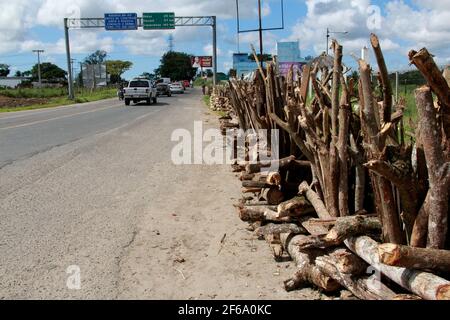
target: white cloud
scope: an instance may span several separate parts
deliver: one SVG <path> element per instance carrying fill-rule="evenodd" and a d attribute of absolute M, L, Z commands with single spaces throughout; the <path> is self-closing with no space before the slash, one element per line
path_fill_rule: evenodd
<path fill-rule="evenodd" d="M 331 34 L 332 38 L 336 38 L 344 47 L 346 53 L 358 53 L 363 46 L 370 46 L 369 39 L 370 33 L 375 33 L 380 37 L 383 50 L 387 53 L 397 54 L 402 56 L 405 66 L 407 62 L 406 54 L 410 50 L 426 47 L 434 53 L 438 61 L 448 61 L 450 54 L 450 1 L 414 0 L 414 7 L 401 0 L 385 1 L 385 15 L 378 17 L 376 11 L 383 12 L 380 8 L 374 7 L 374 2 L 370 0 L 306 0 L 307 12 L 306 17 L 301 17 L 292 29 L 292 33 L 288 39 L 293 40 L 299 40 L 302 49 L 313 49 L 316 55 L 326 50 L 326 33 L 327 27 L 332 31 L 348 31 L 348 34 Z M 374 16 L 379 24 L 379 28 L 369 28 Z"/>

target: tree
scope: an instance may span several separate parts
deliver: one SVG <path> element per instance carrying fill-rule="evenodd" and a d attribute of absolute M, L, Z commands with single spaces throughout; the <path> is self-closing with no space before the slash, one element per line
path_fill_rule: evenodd
<path fill-rule="evenodd" d="M 237 76 L 237 70 L 235 69 L 230 69 L 228 73 L 228 77 L 231 78 L 236 78 Z"/>
<path fill-rule="evenodd" d="M 163 55 L 159 69 L 155 70 L 155 74 L 157 70 L 161 77 L 167 77 L 173 80 L 187 80 L 191 79 L 195 76 L 197 69 L 192 67 L 191 56 L 185 53 L 171 51 Z"/>
<path fill-rule="evenodd" d="M 98 50 L 96 51 L 87 57 L 85 58 L 84 63 L 91 65 L 101 64 L 104 62 L 107 55 L 107 52 L 103 50 Z"/>
<path fill-rule="evenodd" d="M 23 75 L 24 74 L 20 71 L 18 69 L 15 73 L 15 77 L 22 77 Z"/>
<path fill-rule="evenodd" d="M 148 72 L 143 72 L 145 73 L 142 73 L 140 77 L 146 78 L 146 79 L 150 80 L 154 80 L 155 78 L 155 74 L 152 74 Z"/>
<path fill-rule="evenodd" d="M 41 73 L 42 79 L 46 79 L 50 82 L 60 82 L 65 79 L 67 72 L 60 68 L 56 65 L 51 63 L 41 63 Z M 32 81 L 36 81 L 38 78 L 38 64 L 34 65 L 31 71 L 32 79 Z"/>
<path fill-rule="evenodd" d="M 7 77 L 9 75 L 10 71 L 9 67 L 10 67 L 9 65 L 5 64 L 0 64 L 0 76 L 3 77 Z"/>
<path fill-rule="evenodd" d="M 106 62 L 107 71 L 111 76 L 111 83 L 117 83 L 121 81 L 121 78 L 122 74 L 129 70 L 130 70 L 133 65 L 133 63 L 129 61 L 115 60 L 110 60 Z"/>

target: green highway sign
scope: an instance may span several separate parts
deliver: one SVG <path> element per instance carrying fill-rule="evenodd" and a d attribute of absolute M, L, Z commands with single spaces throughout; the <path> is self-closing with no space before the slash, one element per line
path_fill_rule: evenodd
<path fill-rule="evenodd" d="M 167 12 L 160 12 L 158 13 L 143 13 L 143 26 L 144 30 L 152 30 L 171 29 L 175 29 L 175 15 L 172 11 L 171 13 Z"/>

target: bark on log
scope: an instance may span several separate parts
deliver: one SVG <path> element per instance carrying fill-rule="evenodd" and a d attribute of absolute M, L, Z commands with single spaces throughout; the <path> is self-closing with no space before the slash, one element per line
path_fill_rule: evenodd
<path fill-rule="evenodd" d="M 270 188 L 268 189 L 262 189 L 261 193 L 260 198 L 266 200 L 269 205 L 278 205 L 284 201 L 284 193 L 278 189 L 276 188 Z"/>
<path fill-rule="evenodd" d="M 299 189 L 299 193 L 305 195 L 306 197 L 310 202 L 316 211 L 317 215 L 322 219 L 328 219 L 332 218 L 332 217 L 327 210 L 323 202 L 320 198 L 309 186 L 307 182 L 303 182 L 300 186 Z"/>
<path fill-rule="evenodd" d="M 326 235 L 331 230 L 334 225 L 336 221 L 336 219 L 325 220 L 319 219 L 310 219 L 302 223 L 302 225 L 311 235 L 315 236 Z"/>
<path fill-rule="evenodd" d="M 278 216 L 278 212 L 270 210 L 264 207 L 249 207 L 240 205 L 238 208 L 239 216 L 242 221 L 249 222 L 263 221 L 282 222 L 291 222 L 292 219 L 290 217 L 280 218 Z"/>
<path fill-rule="evenodd" d="M 351 274 L 341 272 L 336 265 L 338 260 L 330 256 L 317 257 L 315 262 L 318 268 L 325 274 L 331 277 L 352 292 L 357 297 L 364 300 L 389 300 L 394 299 L 395 293 L 381 282 L 375 275 L 369 276 L 355 276 Z"/>
<path fill-rule="evenodd" d="M 283 246 L 297 266 L 298 270 L 295 274 L 292 279 L 285 281 L 285 288 L 287 291 L 291 291 L 303 286 L 310 284 L 312 284 L 320 288 L 326 292 L 332 292 L 337 290 L 340 286 L 335 280 L 330 277 L 326 276 L 314 265 L 314 259 L 323 253 L 319 251 L 309 250 L 305 252 L 300 251 L 294 244 L 297 236 L 290 234 L 283 234 L 279 237 Z"/>
<path fill-rule="evenodd" d="M 391 83 L 385 61 L 379 41 L 378 37 L 374 34 L 371 34 L 371 44 L 374 50 L 377 61 L 379 67 L 382 85 L 383 91 L 383 96 L 382 123 L 388 123 L 391 121 L 392 105 L 393 104 L 392 97 L 393 96 Z"/>
<path fill-rule="evenodd" d="M 305 228 L 302 227 L 295 224 L 279 224 L 269 223 L 269 224 L 262 226 L 257 229 L 256 229 L 255 233 L 258 237 L 262 236 L 266 236 L 270 234 L 278 234 L 289 233 L 297 235 L 298 234 L 306 234 L 308 233 Z"/>
<path fill-rule="evenodd" d="M 368 151 L 371 160 L 379 158 L 383 153 L 385 146 L 383 139 L 381 139 L 379 134 L 380 129 L 377 120 L 377 112 L 375 112 L 375 106 L 371 83 L 371 71 L 370 67 L 364 60 L 360 60 L 359 63 L 361 90 L 362 88 L 362 119 L 364 124 Z M 393 243 L 404 244 L 404 237 L 401 230 L 399 216 L 396 211 L 396 207 L 391 183 L 383 177 L 373 176 L 373 185 L 375 193 L 379 199 L 377 205 L 377 209 L 383 224 L 383 235 L 385 240 Z"/>
<path fill-rule="evenodd" d="M 313 213 L 314 209 L 311 204 L 306 198 L 302 197 L 296 197 L 292 199 L 284 202 L 278 205 L 278 209 L 277 210 L 280 217 L 285 217 L 287 216 L 296 217 Z"/>
<path fill-rule="evenodd" d="M 425 248 L 427 244 L 428 227 L 429 213 L 429 206 L 428 208 L 430 193 L 428 193 L 424 203 L 421 208 L 415 221 L 411 237 L 410 244 L 412 247 L 416 247 Z"/>
<path fill-rule="evenodd" d="M 376 269 L 389 278 L 404 288 L 421 297 L 427 300 L 450 300 L 450 282 L 430 273 L 403 268 L 390 266 L 380 263 L 378 251 L 378 243 L 370 238 L 365 236 L 361 237 L 347 239 L 345 242 L 347 247 Z"/>
<path fill-rule="evenodd" d="M 444 249 L 448 226 L 448 213 L 449 179 L 446 173 L 445 162 L 445 157 L 441 144 L 442 136 L 437 117 L 437 112 L 434 106 L 431 90 L 429 86 L 424 86 L 416 90 L 416 102 L 419 114 L 421 133 L 420 137 L 422 142 L 427 163 L 429 176 L 430 194 L 428 206 L 429 210 L 428 239 L 427 247 L 438 249 Z"/>
<path fill-rule="evenodd" d="M 344 80 L 341 79 L 343 90 L 342 100 L 340 104 L 339 117 L 339 136 L 338 143 L 339 165 L 339 212 L 341 217 L 350 215 L 348 194 L 349 192 L 349 186 L 348 182 L 349 178 L 349 171 L 348 173 L 349 161 L 348 147 L 349 137 L 349 122 L 351 110 L 351 107 L 348 100 L 348 91 Z"/>
<path fill-rule="evenodd" d="M 430 270 L 436 270 L 446 272 L 450 272 L 450 251 L 446 250 L 442 250 L 418 248 L 403 246 L 392 244 L 381 244 L 378 248 L 380 259 L 381 262 L 387 265 L 413 269 Z"/>
<path fill-rule="evenodd" d="M 360 235 L 364 235 L 379 232 L 381 231 L 381 224 L 378 218 L 374 217 L 356 216 L 337 218 L 334 226 L 325 236 L 298 236 L 296 245 L 301 249 L 321 248 L 322 249 L 340 245 L 348 238 Z"/>
<path fill-rule="evenodd" d="M 251 164 L 247 164 L 245 169 L 247 173 L 251 174 L 252 173 L 256 173 L 261 172 L 263 168 L 281 169 L 286 167 L 290 165 L 291 162 L 295 160 L 295 156 L 289 156 L 291 157 L 284 158 L 279 160 L 267 161 Z"/>

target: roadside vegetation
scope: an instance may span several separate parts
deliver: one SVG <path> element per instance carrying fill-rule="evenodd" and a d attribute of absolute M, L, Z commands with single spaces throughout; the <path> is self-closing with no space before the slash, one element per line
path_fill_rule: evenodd
<path fill-rule="evenodd" d="M 117 93 L 117 89 L 113 88 L 103 88 L 94 90 L 82 89 L 76 91 L 76 98 L 73 100 L 68 99 L 67 89 L 63 88 L 44 88 L 40 89 L 30 88 L 24 89 L 0 89 L 0 112 L 8 112 L 46 108 L 68 105 L 78 103 L 83 103 L 96 101 L 116 97 Z"/>

